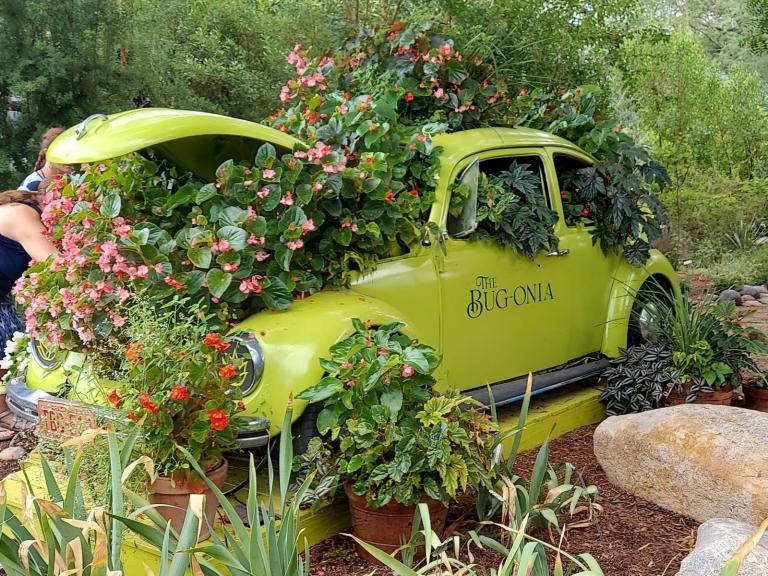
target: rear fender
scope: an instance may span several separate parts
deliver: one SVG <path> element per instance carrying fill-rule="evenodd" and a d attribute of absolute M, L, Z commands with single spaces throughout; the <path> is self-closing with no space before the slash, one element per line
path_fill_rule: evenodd
<path fill-rule="evenodd" d="M 644 266 L 634 266 L 624 260 L 615 273 L 609 304 L 606 324 L 604 330 L 602 352 L 605 356 L 616 357 L 619 353 L 619 348 L 626 347 L 630 316 L 633 305 L 637 294 L 645 282 L 653 277 L 669 288 L 678 296 L 680 292 L 679 283 L 673 268 L 667 259 L 658 250 L 652 250 L 650 257 Z"/>
<path fill-rule="evenodd" d="M 264 358 L 264 370 L 260 385 L 243 400 L 246 405 L 245 414 L 269 418 L 271 424 L 270 435 L 278 434 L 290 396 L 294 397 L 307 388 L 315 384 L 324 374 L 318 359 L 329 356 L 329 347 L 353 332 L 351 318 L 369 320 L 373 326 L 398 321 L 406 323 L 404 331 L 409 337 L 423 339 L 423 334 L 394 308 L 380 300 L 368 297 L 352 291 L 323 291 L 307 299 L 295 301 L 286 311 L 265 311 L 257 313 L 235 327 L 233 331 L 245 331 L 254 335 L 261 346 Z M 306 402 L 294 399 L 293 406 L 294 422 L 306 408 Z"/>

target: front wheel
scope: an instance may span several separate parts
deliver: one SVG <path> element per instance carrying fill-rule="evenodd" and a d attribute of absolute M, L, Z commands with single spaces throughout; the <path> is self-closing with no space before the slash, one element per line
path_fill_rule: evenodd
<path fill-rule="evenodd" d="M 319 434 L 317 428 L 317 419 L 318 415 L 323 408 L 323 402 L 315 402 L 307 405 L 304 411 L 292 426 L 291 430 L 293 435 L 293 450 L 295 455 L 301 455 L 306 451 L 311 439 Z"/>

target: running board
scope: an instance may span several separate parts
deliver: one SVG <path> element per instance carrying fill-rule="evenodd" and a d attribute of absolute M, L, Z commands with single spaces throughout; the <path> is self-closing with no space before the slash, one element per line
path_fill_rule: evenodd
<path fill-rule="evenodd" d="M 534 375 L 533 382 L 532 396 L 570 384 L 584 379 L 601 375 L 610 365 L 610 361 L 606 359 L 599 359 L 580 365 L 538 375 Z M 519 379 L 500 382 L 490 386 L 496 407 L 513 403 L 522 399 L 525 395 L 528 377 L 517 378 Z M 467 392 L 468 395 L 477 400 L 486 406 L 490 405 L 490 395 L 488 387 L 483 387 Z"/>

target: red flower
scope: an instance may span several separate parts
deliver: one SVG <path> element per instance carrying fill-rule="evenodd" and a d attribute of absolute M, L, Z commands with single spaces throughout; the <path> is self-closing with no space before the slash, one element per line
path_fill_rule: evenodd
<path fill-rule="evenodd" d="M 133 411 L 130 411 L 126 416 L 129 420 L 136 421 L 140 420 L 139 419 Z"/>
<path fill-rule="evenodd" d="M 524 88 L 520 88 L 518 95 L 521 97 L 525 96 L 527 94 L 527 90 Z"/>
<path fill-rule="evenodd" d="M 219 333 L 208 333 L 203 340 L 203 344 L 210 347 L 214 348 L 221 353 L 226 351 L 229 347 L 229 344 L 223 341 Z"/>
<path fill-rule="evenodd" d="M 242 412 L 243 411 L 246 409 L 246 406 L 242 401 L 238 401 L 237 403 L 237 407 L 238 411 Z"/>
<path fill-rule="evenodd" d="M 414 197 L 418 197 L 418 190 L 415 188 L 414 188 L 409 191 L 409 194 Z"/>
<path fill-rule="evenodd" d="M 385 201 L 390 202 L 390 203 L 394 201 L 395 197 L 395 196 L 392 190 L 388 190 L 384 197 Z"/>
<path fill-rule="evenodd" d="M 125 358 L 130 361 L 133 362 L 137 360 L 139 356 L 140 352 L 142 348 L 142 344 L 138 343 L 131 343 L 126 346 L 125 353 Z"/>
<path fill-rule="evenodd" d="M 415 371 L 414 370 L 410 365 L 404 363 L 401 374 L 404 378 L 409 378 L 414 375 Z"/>
<path fill-rule="evenodd" d="M 109 393 L 107 398 L 109 403 L 116 407 L 120 407 L 122 400 L 121 398 L 115 389 L 112 389 Z"/>
<path fill-rule="evenodd" d="M 404 98 L 406 102 L 411 102 L 414 100 L 414 96 L 412 92 L 407 92 L 407 93 Z"/>
<path fill-rule="evenodd" d="M 590 211 L 588 207 L 585 207 L 581 212 L 581 216 L 583 217 L 587 217 L 589 215 Z"/>
<path fill-rule="evenodd" d="M 223 409 L 212 409 L 208 411 L 208 416 L 210 421 L 210 425 L 211 429 L 218 431 L 223 431 L 228 427 L 229 423 L 229 419 L 226 413 Z"/>
<path fill-rule="evenodd" d="M 150 399 L 150 395 L 143 393 L 139 395 L 138 399 L 141 405 L 147 410 L 156 415 L 159 411 L 159 409 Z"/>
<path fill-rule="evenodd" d="M 173 401 L 181 401 L 189 398 L 190 394 L 188 388 L 182 385 L 177 385 L 172 388 L 169 395 L 169 399 Z"/>
<path fill-rule="evenodd" d="M 237 371 L 233 364 L 230 363 L 221 368 L 218 373 L 223 378 L 229 379 L 234 377 L 237 373 Z"/>
<path fill-rule="evenodd" d="M 567 191 L 562 189 L 560 194 L 562 199 L 566 199 L 567 197 Z"/>
<path fill-rule="evenodd" d="M 389 352 L 390 351 L 386 348 L 385 348 L 382 347 L 378 349 L 378 355 L 383 356 L 383 355 L 387 355 Z"/>

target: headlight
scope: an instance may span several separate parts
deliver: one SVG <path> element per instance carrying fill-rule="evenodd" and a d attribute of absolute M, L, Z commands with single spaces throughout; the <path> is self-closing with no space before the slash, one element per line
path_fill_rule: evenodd
<path fill-rule="evenodd" d="M 249 395 L 256 387 L 259 383 L 262 377 L 264 369 L 264 359 L 262 349 L 256 338 L 248 333 L 238 337 L 234 352 L 241 358 L 245 360 L 245 365 L 246 369 L 239 384 L 240 390 L 243 396 Z"/>
<path fill-rule="evenodd" d="M 59 367 L 61 363 L 58 352 L 56 348 L 52 348 L 44 345 L 36 339 L 32 339 L 30 343 L 31 352 L 34 359 L 40 366 L 47 370 L 53 370 Z"/>

